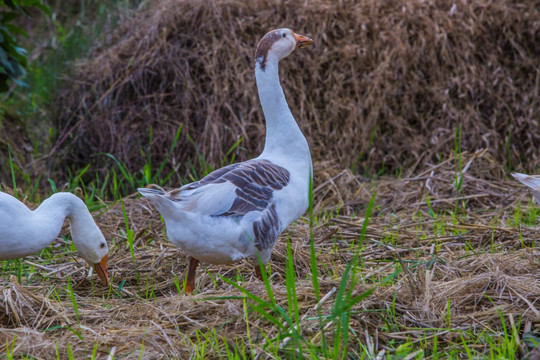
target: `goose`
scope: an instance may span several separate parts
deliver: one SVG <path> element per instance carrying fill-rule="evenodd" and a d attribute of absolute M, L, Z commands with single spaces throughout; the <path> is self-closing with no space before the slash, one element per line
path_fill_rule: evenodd
<path fill-rule="evenodd" d="M 0 192 L 0 260 L 20 258 L 39 252 L 50 244 L 59 235 L 66 216 L 70 221 L 73 243 L 84 260 L 94 267 L 94 269 L 103 283 L 108 286 L 108 272 L 107 268 L 108 248 L 106 240 L 98 227 L 84 202 L 75 195 L 65 192 L 56 193 L 44 200 L 38 208 L 32 211 L 14 197 L 4 192 Z"/>
<path fill-rule="evenodd" d="M 512 176 L 523 184 L 527 186 L 532 189 L 532 192 L 538 204 L 540 204 L 540 175 L 528 175 L 520 173 L 512 173 Z"/>
<path fill-rule="evenodd" d="M 277 238 L 286 227 L 306 211 L 309 201 L 309 185 L 312 174 L 312 165 L 309 147 L 288 106 L 279 78 L 277 63 L 298 48 L 304 47 L 312 43 L 312 39 L 285 28 L 270 31 L 259 41 L 255 55 L 255 75 L 259 98 L 266 121 L 266 136 L 264 148 L 259 157 L 246 161 L 229 165 L 214 171 L 198 181 L 167 192 L 160 189 L 138 188 L 139 192 L 153 203 L 164 219 L 168 238 L 173 244 L 182 249 L 190 256 L 184 291 L 188 294 L 194 290 L 196 269 L 200 261 L 215 265 L 232 263 L 246 258 L 254 265 L 256 276 L 262 279 L 259 261 L 264 265 L 268 263 Z"/>

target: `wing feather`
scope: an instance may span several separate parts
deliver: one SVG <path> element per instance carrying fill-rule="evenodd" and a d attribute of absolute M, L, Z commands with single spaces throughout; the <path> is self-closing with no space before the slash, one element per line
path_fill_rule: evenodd
<path fill-rule="evenodd" d="M 264 210 L 259 219 L 260 220 L 253 223 L 253 231 L 254 235 L 255 245 L 259 251 L 273 247 L 281 231 L 280 232 L 281 223 L 278 217 L 276 211 L 275 206 L 273 203 L 270 207 Z"/>
<path fill-rule="evenodd" d="M 271 201 L 274 191 L 279 190 L 286 186 L 290 180 L 290 174 L 288 170 L 269 161 L 256 159 L 230 165 L 215 171 L 198 181 L 184 186 L 169 196 L 172 200 L 182 202 L 186 210 L 217 216 L 241 218 L 252 211 L 261 213 L 253 222 L 253 233 L 255 246 L 260 250 L 266 249 L 273 246 L 281 230 L 281 224 L 275 206 Z"/>
<path fill-rule="evenodd" d="M 540 203 L 540 176 L 538 175 L 528 175 L 520 173 L 512 173 L 512 176 L 525 185 L 532 189 L 532 192 L 538 203 L 539 205 Z"/>

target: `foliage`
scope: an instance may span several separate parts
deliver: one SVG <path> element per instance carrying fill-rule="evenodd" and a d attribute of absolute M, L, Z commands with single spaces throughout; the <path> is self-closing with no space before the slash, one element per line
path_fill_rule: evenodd
<path fill-rule="evenodd" d="M 9 88 L 9 82 L 12 81 L 20 86 L 28 86 L 20 78 L 25 74 L 25 70 L 28 64 L 27 57 L 27 51 L 20 45 L 16 36 L 19 35 L 27 37 L 27 33 L 20 27 L 12 23 L 21 16 L 31 17 L 30 9 L 33 8 L 39 9 L 49 16 L 51 16 L 51 12 L 50 8 L 39 0 L 0 0 L 0 10 L 4 7 L 9 10 L 4 10 L 0 11 L 0 92 L 6 92 Z"/>

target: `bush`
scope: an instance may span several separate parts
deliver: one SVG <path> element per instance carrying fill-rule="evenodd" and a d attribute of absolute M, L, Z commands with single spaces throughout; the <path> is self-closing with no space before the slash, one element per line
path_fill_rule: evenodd
<path fill-rule="evenodd" d="M 4 92 L 8 90 L 10 81 L 22 86 L 27 86 L 20 78 L 24 75 L 27 64 L 26 50 L 20 46 L 16 36 L 27 36 L 26 32 L 12 23 L 21 15 L 30 16 L 29 9 L 36 8 L 40 9 L 48 15 L 51 16 L 50 8 L 42 3 L 38 0 L 0 0 L 0 8 L 5 7 L 9 8 L 9 11 L 0 11 L 0 92 Z"/>
<path fill-rule="evenodd" d="M 540 9 L 533 0 L 518 3 L 510 0 L 465 2 L 373 1 L 340 2 L 316 1 L 307 3 L 294 1 L 274 2 L 254 0 L 246 3 L 221 0 L 211 2 L 168 0 L 153 3 L 124 19 L 119 26 L 87 59 L 80 62 L 73 77 L 66 82 L 57 102 L 58 158 L 62 164 L 80 168 L 91 162 L 99 173 L 117 165 L 108 157 L 94 154 L 111 153 L 134 172 L 144 167 L 149 155 L 154 165 L 166 158 L 178 127 L 183 126 L 182 134 L 167 167 L 177 170 L 173 184 L 205 165 L 220 166 L 227 158 L 229 148 L 243 137 L 241 145 L 247 151 L 236 151 L 240 161 L 257 154 L 264 145 L 264 118 L 258 102 L 253 71 L 253 57 L 257 41 L 271 28 L 289 27 L 314 39 L 314 46 L 297 52 L 281 65 L 281 79 L 292 111 L 311 144 L 314 161 L 325 160 L 366 173 L 395 171 L 409 173 L 426 162 L 438 162 L 458 147 L 463 150 L 489 149 L 490 155 L 509 168 L 521 166 L 529 170 L 539 166 L 540 127 L 537 116 L 540 111 L 537 61 L 540 51 Z M 151 126 L 153 130 L 152 144 L 148 143 Z M 206 160 L 197 164 L 197 154 Z"/>

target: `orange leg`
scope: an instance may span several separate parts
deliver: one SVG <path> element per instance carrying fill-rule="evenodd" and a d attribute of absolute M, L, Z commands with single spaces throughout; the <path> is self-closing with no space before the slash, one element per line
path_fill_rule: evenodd
<path fill-rule="evenodd" d="M 263 279 L 260 266 L 258 265 L 260 264 L 258 264 L 254 266 L 255 268 L 256 275 L 259 280 L 263 281 Z"/>
<path fill-rule="evenodd" d="M 199 261 L 199 260 L 192 257 L 189 257 L 189 263 L 187 277 L 185 289 L 185 294 L 189 294 L 194 291 L 195 285 L 195 281 L 196 269 L 198 265 Z"/>

